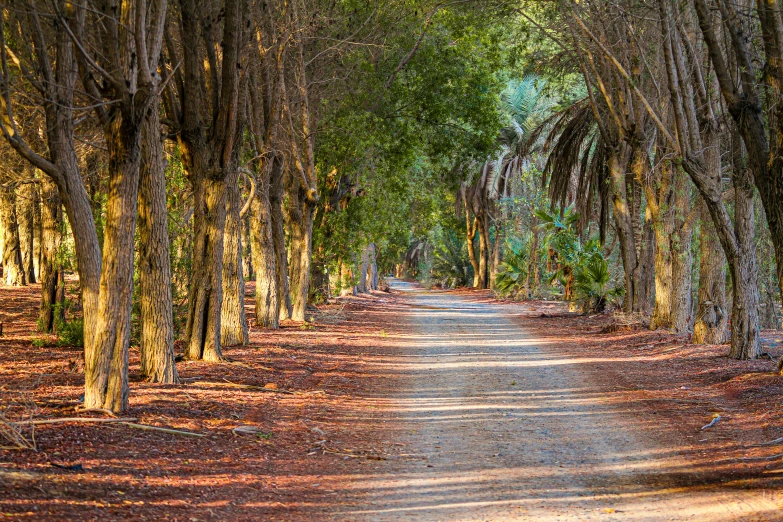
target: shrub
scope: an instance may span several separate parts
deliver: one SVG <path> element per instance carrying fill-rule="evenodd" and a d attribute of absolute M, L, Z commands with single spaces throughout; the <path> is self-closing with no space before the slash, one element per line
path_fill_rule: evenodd
<path fill-rule="evenodd" d="M 447 230 L 436 235 L 435 240 L 437 246 L 433 249 L 430 272 L 432 278 L 444 287 L 451 288 L 468 285 L 474 275 L 467 254 L 467 248 L 464 238 L 452 230 Z"/>
<path fill-rule="evenodd" d="M 624 293 L 624 289 L 620 287 L 610 288 L 611 278 L 607 262 L 600 253 L 595 253 L 574 269 L 574 299 L 581 307 L 584 312 L 604 312 L 608 303 L 617 301 Z"/>
<path fill-rule="evenodd" d="M 495 289 L 498 294 L 502 296 L 515 296 L 524 288 L 528 272 L 528 242 L 517 238 L 514 238 L 508 242 L 508 250 L 505 258 L 500 264 L 498 268 L 495 280 Z"/>
<path fill-rule="evenodd" d="M 84 320 L 80 318 L 78 319 L 72 319 L 59 325 L 57 330 L 58 338 L 57 342 L 58 346 L 68 346 L 79 347 L 84 346 Z"/>

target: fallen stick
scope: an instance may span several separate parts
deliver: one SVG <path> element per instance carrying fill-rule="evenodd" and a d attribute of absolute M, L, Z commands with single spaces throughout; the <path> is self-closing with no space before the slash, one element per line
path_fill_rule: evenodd
<path fill-rule="evenodd" d="M 94 408 L 88 409 L 77 407 L 75 408 L 77 412 L 81 412 L 86 413 L 92 412 L 103 413 L 113 418 L 117 418 L 116 414 L 110 410 L 101 408 Z"/>
<path fill-rule="evenodd" d="M 783 457 L 783 453 L 773 455 L 769 456 L 755 457 L 747 457 L 739 458 L 736 460 L 744 461 L 765 460 L 774 460 Z"/>
<path fill-rule="evenodd" d="M 133 428 L 142 429 L 140 430 L 156 431 L 170 434 L 194 437 L 204 437 L 207 435 L 198 433 L 175 429 L 152 426 L 143 424 L 139 424 L 132 422 L 122 422 L 122 424 Z"/>
<path fill-rule="evenodd" d="M 277 393 L 294 395 L 296 393 L 286 390 L 274 389 L 251 385 L 247 385 L 235 383 L 226 380 L 225 382 L 196 381 L 190 384 L 197 385 L 201 385 L 215 387 L 228 387 L 235 388 L 272 393 Z"/>
<path fill-rule="evenodd" d="M 255 391 L 259 391 L 273 393 L 279 393 L 295 395 L 293 394 L 295 393 L 287 390 L 282 390 L 275 388 L 267 388 L 259 386 L 251 385 L 247 385 L 238 383 L 234 383 L 224 378 L 225 383 L 233 387 Z"/>
<path fill-rule="evenodd" d="M 774 440 L 757 444 L 757 446 L 761 446 L 774 445 L 778 444 L 783 443 L 783 437 L 781 437 Z"/>
<path fill-rule="evenodd" d="M 53 424 L 73 422 L 86 423 L 125 423 L 139 420 L 136 418 L 111 418 L 107 419 L 101 418 L 77 417 L 71 417 L 67 418 L 46 419 L 11 422 L 11 424 L 18 425 L 36 425 Z"/>

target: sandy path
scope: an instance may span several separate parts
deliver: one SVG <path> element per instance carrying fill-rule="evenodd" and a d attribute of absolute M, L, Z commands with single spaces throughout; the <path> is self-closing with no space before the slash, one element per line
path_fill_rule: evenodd
<path fill-rule="evenodd" d="M 410 335 L 400 335 L 399 344 L 403 349 L 384 363 L 385 370 L 404 375 L 393 397 L 378 403 L 387 422 L 404 428 L 396 432 L 402 455 L 367 470 L 367 474 L 354 478 L 359 496 L 340 510 L 334 519 L 386 521 L 409 520 L 471 521 L 476 520 L 623 520 L 646 521 L 669 520 L 781 520 L 781 493 L 701 486 L 698 474 L 668 446 L 656 440 L 654 429 L 643 433 L 634 422 L 634 411 L 611 405 L 611 393 L 597 387 L 579 370 L 579 360 L 561 358 L 524 334 L 505 307 L 472 303 L 450 294 L 422 291 L 399 281 L 395 287 L 411 292 L 411 313 L 399 318 L 409 326 Z"/>

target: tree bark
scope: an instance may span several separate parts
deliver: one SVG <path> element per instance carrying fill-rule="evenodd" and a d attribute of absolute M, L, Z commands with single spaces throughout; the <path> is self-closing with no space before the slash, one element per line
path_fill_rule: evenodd
<path fill-rule="evenodd" d="M 480 268 L 478 259 L 475 250 L 475 241 L 478 224 L 477 219 L 471 217 L 468 209 L 466 207 L 466 240 L 469 258 L 472 267 L 474 272 L 473 285 L 474 288 L 480 288 Z"/>
<path fill-rule="evenodd" d="M 33 227 L 34 231 L 33 242 L 33 263 L 35 280 L 39 282 L 41 281 L 41 259 L 42 227 L 41 219 L 42 209 L 42 204 L 41 199 L 42 189 L 40 186 L 36 188 L 35 204 L 33 216 Z"/>
<path fill-rule="evenodd" d="M 27 284 L 36 283 L 34 246 L 35 240 L 35 221 L 34 216 L 36 207 L 37 191 L 37 186 L 33 183 L 24 183 L 18 189 L 16 198 L 18 226 L 22 266 Z M 30 178 L 32 176 L 32 168 L 24 169 Z"/>
<path fill-rule="evenodd" d="M 496 231 L 495 240 L 492 247 L 492 256 L 491 269 L 489 279 L 489 287 L 494 288 L 495 281 L 500 264 L 502 261 L 502 255 L 503 251 L 502 247 L 503 241 L 502 225 L 496 221 Z"/>
<path fill-rule="evenodd" d="M 489 267 L 490 243 L 488 217 L 484 211 L 481 214 L 476 216 L 477 220 L 477 227 L 479 235 L 479 269 L 478 288 L 485 289 L 489 287 Z"/>
<path fill-rule="evenodd" d="M 703 204 L 701 210 L 700 255 L 698 306 L 694 327 L 693 340 L 694 344 L 722 344 L 728 340 L 728 315 L 726 311 L 725 280 L 726 282 L 725 257 L 707 208 Z"/>
<path fill-rule="evenodd" d="M 86 408 L 102 408 L 117 412 L 127 410 L 129 389 L 128 378 L 128 354 L 130 341 L 133 275 L 134 235 L 136 222 L 141 154 L 140 149 L 143 118 L 138 116 L 139 110 L 143 115 L 148 107 L 139 107 L 132 103 L 124 106 L 104 127 L 108 152 L 108 169 L 110 177 L 106 206 L 106 227 L 104 237 L 100 287 L 94 345 L 85 346 L 85 374 L 86 386 L 84 403 Z"/>
<path fill-rule="evenodd" d="M 187 341 L 185 356 L 194 360 L 201 359 L 212 362 L 220 362 L 223 358 L 221 344 L 222 272 L 225 224 L 226 220 L 226 189 L 224 179 L 207 177 L 203 174 L 211 171 L 204 157 L 208 151 L 202 151 L 197 155 L 201 161 L 193 161 L 191 180 L 194 190 L 194 230 L 192 275 L 188 296 L 189 310 L 185 333 Z"/>
<path fill-rule="evenodd" d="M 368 246 L 369 252 L 370 267 L 369 282 L 368 282 L 370 290 L 375 290 L 376 292 L 379 288 L 379 275 L 377 263 L 377 249 L 376 244 L 372 243 Z"/>
<path fill-rule="evenodd" d="M 741 165 L 735 165 L 734 172 L 735 204 L 735 230 L 739 255 L 731 267 L 732 283 L 734 288 L 731 323 L 731 348 L 729 356 L 736 359 L 756 359 L 761 352 L 758 312 L 759 305 L 758 278 L 755 249 L 755 232 L 752 178 L 750 172 Z"/>
<path fill-rule="evenodd" d="M 341 260 L 339 272 L 340 286 L 340 296 L 356 295 L 356 287 L 353 283 L 353 276 L 351 268 L 348 264 Z"/>
<path fill-rule="evenodd" d="M 633 224 L 626 194 L 625 169 L 621 158 L 622 154 L 618 149 L 609 153 L 608 166 L 612 189 L 612 199 L 616 229 L 619 240 L 625 278 L 626 292 L 624 307 L 625 313 L 640 312 L 639 293 L 641 289 L 637 287 L 638 279 L 637 275 L 638 265 L 637 253 L 634 236 Z"/>
<path fill-rule="evenodd" d="M 300 189 L 297 195 L 292 195 L 292 201 L 289 206 L 289 224 L 291 232 L 291 257 L 290 280 L 290 291 L 292 306 L 292 313 L 291 318 L 296 321 L 306 321 L 305 314 L 309 295 L 310 267 L 312 256 L 312 235 L 315 206 Z"/>
<path fill-rule="evenodd" d="M 680 171 L 674 170 L 674 211 L 673 215 L 674 226 L 671 238 L 672 264 L 672 306 L 671 327 L 674 332 L 681 333 L 689 331 L 692 323 L 692 267 L 693 263 L 691 246 L 693 233 L 692 220 L 689 215 L 691 207 L 691 186 L 689 181 Z"/>
<path fill-rule="evenodd" d="M 57 323 L 64 320 L 64 311 L 62 306 L 56 306 L 64 296 L 62 281 L 63 277 L 60 259 L 60 247 L 62 239 L 63 221 L 62 207 L 60 196 L 54 183 L 47 179 L 43 179 L 41 189 L 41 251 L 40 270 L 41 292 L 42 296 L 38 320 L 38 330 L 44 332 L 53 332 Z"/>
<path fill-rule="evenodd" d="M 700 256 L 698 305 L 694 327 L 693 342 L 699 344 L 722 344 L 729 339 L 726 297 L 726 257 L 721 247 L 721 243 L 706 204 L 702 201 L 701 205 Z M 704 136 L 711 146 L 705 147 L 704 158 L 707 175 L 711 177 L 713 184 L 719 187 L 722 185 L 721 177 L 722 167 L 718 135 L 714 132 L 709 132 Z"/>
<path fill-rule="evenodd" d="M 192 0 L 184 0 L 180 3 L 183 76 L 181 112 L 177 112 L 181 125 L 178 136 L 184 166 L 193 189 L 194 205 L 194 230 L 192 275 L 188 295 L 185 356 L 191 359 L 202 359 L 213 362 L 222 361 L 221 334 L 221 317 L 223 301 L 223 263 L 227 200 L 226 185 L 237 178 L 237 154 L 235 149 L 240 140 L 240 86 L 243 44 L 246 36 L 241 0 L 226 0 L 219 11 L 213 11 L 215 19 L 222 19 L 222 28 L 215 30 L 209 15 L 202 14 L 207 7 Z M 219 57 L 215 53 L 215 49 L 221 49 Z"/>
<path fill-rule="evenodd" d="M 368 293 L 368 287 L 367 283 L 369 268 L 369 245 L 362 248 L 360 267 L 359 273 L 360 273 L 357 285 L 357 293 Z"/>
<path fill-rule="evenodd" d="M 282 160 L 275 155 L 272 166 L 269 194 L 271 215 L 272 237 L 274 245 L 279 311 L 279 320 L 289 320 L 292 316 L 292 305 L 289 281 L 288 254 L 286 248 L 283 208 L 284 184 L 284 172 Z"/>
<path fill-rule="evenodd" d="M 257 179 L 256 194 L 252 200 L 250 209 L 251 247 L 256 281 L 255 310 L 256 324 L 264 328 L 278 329 L 279 325 L 280 308 L 279 281 L 277 277 L 277 259 L 273 234 L 272 211 L 269 196 L 270 185 L 269 175 L 262 175 Z"/>
<path fill-rule="evenodd" d="M 170 254 L 167 207 L 164 150 L 159 119 L 159 102 L 155 98 L 142 127 L 142 159 L 140 169 L 138 202 L 139 258 L 138 262 L 139 272 L 141 325 L 140 356 L 141 374 L 150 381 L 169 384 L 179 382 L 174 356 L 174 336 Z"/>
<path fill-rule="evenodd" d="M 22 286 L 27 284 L 24 268 L 22 264 L 22 256 L 17 213 L 15 189 L 11 188 L 0 186 L 0 227 L 3 233 L 2 252 L 3 283 L 8 286 Z"/>
<path fill-rule="evenodd" d="M 648 208 L 651 212 L 655 239 L 655 267 L 654 271 L 655 297 L 653 311 L 650 321 L 650 329 L 655 330 L 659 328 L 671 329 L 672 325 L 673 285 L 673 264 L 671 242 L 674 230 L 674 166 L 669 162 L 664 161 L 655 169 L 652 180 L 643 180 L 647 196 Z M 659 145 L 657 153 L 665 149 Z"/>
<path fill-rule="evenodd" d="M 690 330 L 692 314 L 692 268 L 693 262 L 691 249 L 692 235 L 692 227 L 685 226 L 676 228 L 672 243 L 673 259 L 672 268 L 672 304 L 671 329 L 677 333 L 682 333 Z"/>
<path fill-rule="evenodd" d="M 222 271 L 223 299 L 221 311 L 221 342 L 222 346 L 246 345 L 249 341 L 249 337 L 244 303 L 245 293 L 244 289 L 245 285 L 242 263 L 241 225 L 240 212 L 242 205 L 238 182 L 238 171 L 235 171 L 227 182 L 226 197 L 227 202 Z"/>
<path fill-rule="evenodd" d="M 662 209 L 662 216 L 655 218 L 655 237 L 656 241 L 655 256 L 655 302 L 650 322 L 650 329 L 655 330 L 661 328 L 668 329 L 672 328 L 673 274 L 673 255 L 670 242 L 673 232 L 673 218 L 670 209 Z"/>

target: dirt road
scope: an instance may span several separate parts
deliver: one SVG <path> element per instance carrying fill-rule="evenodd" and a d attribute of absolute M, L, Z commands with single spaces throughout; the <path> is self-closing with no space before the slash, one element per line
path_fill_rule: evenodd
<path fill-rule="evenodd" d="M 464 521 L 483 520 L 621 520 L 646 521 L 671 520 L 783 520 L 781 493 L 706 485 L 693 464 L 678 457 L 677 448 L 657 440 L 655 419 L 639 419 L 631 404 L 620 407 L 612 401 L 611 392 L 596 386 L 579 368 L 584 360 L 560 357 L 535 339 L 527 337 L 509 308 L 472 302 L 448 293 L 425 291 L 398 281 L 394 287 L 409 292 L 410 313 L 399 315 L 409 334 L 398 334 L 396 355 L 379 363 L 387 373 L 408 376 L 399 379 L 392 397 L 376 399 L 371 407 L 381 410 L 382 419 L 397 428 L 399 455 L 354 478 L 356 499 L 338 511 L 335 520 L 379 521 L 420 520 Z"/>

